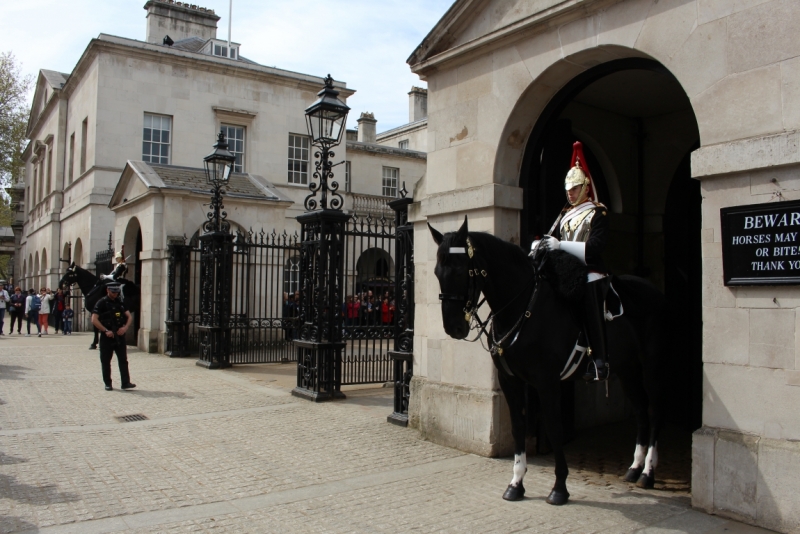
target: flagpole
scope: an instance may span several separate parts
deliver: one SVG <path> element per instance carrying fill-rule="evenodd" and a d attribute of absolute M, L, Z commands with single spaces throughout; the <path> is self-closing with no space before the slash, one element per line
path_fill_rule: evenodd
<path fill-rule="evenodd" d="M 231 37 L 232 15 L 232 0 L 229 0 L 229 17 L 228 40 L 228 57 L 230 58 L 232 57 L 231 48 Z"/>

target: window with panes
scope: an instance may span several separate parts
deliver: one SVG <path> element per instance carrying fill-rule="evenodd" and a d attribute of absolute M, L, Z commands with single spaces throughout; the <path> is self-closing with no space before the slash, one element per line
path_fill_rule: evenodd
<path fill-rule="evenodd" d="M 308 184 L 309 138 L 304 136 L 289 134 L 288 147 L 288 183 L 293 184 Z"/>
<path fill-rule="evenodd" d="M 382 195 L 388 197 L 397 197 L 397 191 L 399 175 L 399 168 L 383 167 L 382 188 Z"/>
<path fill-rule="evenodd" d="M 407 140 L 403 140 L 399 142 L 399 148 L 402 149 L 408 149 L 409 147 L 409 141 Z"/>
<path fill-rule="evenodd" d="M 145 113 L 143 131 L 142 160 L 146 162 L 161 164 L 170 164 L 171 127 L 171 117 L 167 116 Z"/>
<path fill-rule="evenodd" d="M 346 160 L 345 165 L 345 192 L 350 193 L 352 185 L 351 184 L 351 162 Z"/>
<path fill-rule="evenodd" d="M 225 134 L 228 145 L 228 150 L 236 157 L 233 168 L 233 172 L 245 172 L 245 168 L 244 164 L 245 160 L 245 128 L 241 126 L 227 125 L 221 125 L 221 131 Z"/>

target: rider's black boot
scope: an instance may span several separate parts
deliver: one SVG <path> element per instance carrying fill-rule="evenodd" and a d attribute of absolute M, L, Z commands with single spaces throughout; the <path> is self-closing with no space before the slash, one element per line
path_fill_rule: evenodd
<path fill-rule="evenodd" d="M 607 379 L 609 375 L 609 369 L 607 361 L 606 340 L 605 309 L 604 305 L 608 282 L 606 278 L 586 284 L 586 294 L 584 298 L 584 322 L 588 343 L 591 348 L 592 361 L 590 361 L 583 379 L 589 381 L 602 381 Z"/>

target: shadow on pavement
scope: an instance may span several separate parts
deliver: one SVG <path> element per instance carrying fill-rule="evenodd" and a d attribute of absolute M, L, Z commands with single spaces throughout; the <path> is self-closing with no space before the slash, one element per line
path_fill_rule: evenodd
<path fill-rule="evenodd" d="M 40 532 L 37 526 L 18 517 L 12 516 L 7 516 L 3 517 L 0 517 L 0 532 L 9 533 L 21 532 L 32 533 Z"/>
<path fill-rule="evenodd" d="M 31 369 L 20 366 L 14 365 L 0 365 L 0 379 L 13 380 L 20 380 L 24 378 L 24 371 L 30 371 Z"/>

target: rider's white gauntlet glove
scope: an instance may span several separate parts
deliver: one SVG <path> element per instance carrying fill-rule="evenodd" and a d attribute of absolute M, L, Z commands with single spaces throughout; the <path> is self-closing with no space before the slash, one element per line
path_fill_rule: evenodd
<path fill-rule="evenodd" d="M 550 236 L 546 236 L 546 239 L 544 240 L 545 246 L 548 250 L 552 251 L 560 249 L 561 242 L 557 238 Z"/>
<path fill-rule="evenodd" d="M 541 240 L 535 240 L 531 245 L 529 255 L 531 257 L 535 256 L 535 254 L 541 242 Z"/>

